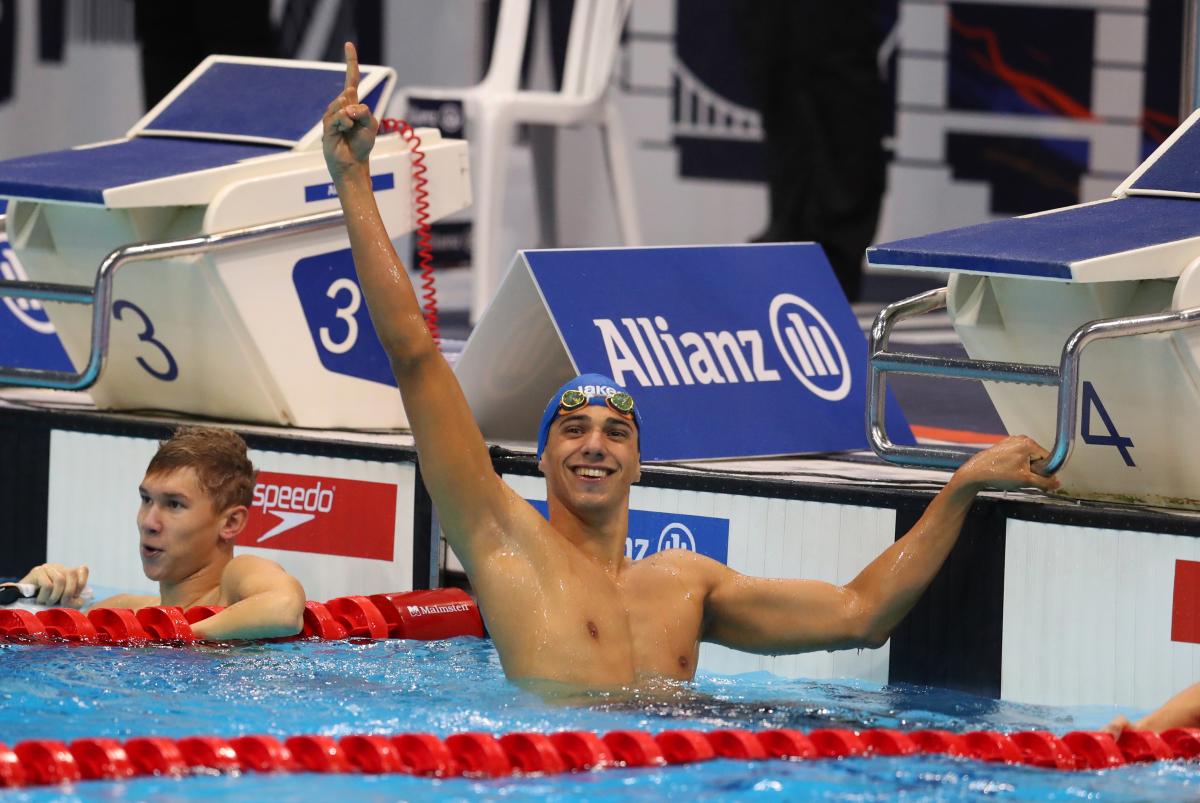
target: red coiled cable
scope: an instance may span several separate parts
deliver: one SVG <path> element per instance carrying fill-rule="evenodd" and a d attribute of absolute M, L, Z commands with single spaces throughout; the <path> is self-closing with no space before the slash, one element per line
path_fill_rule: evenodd
<path fill-rule="evenodd" d="M 421 139 L 405 120 L 394 118 L 382 118 L 380 122 L 380 132 L 385 133 L 398 132 L 411 147 L 413 202 L 417 258 L 420 269 L 420 295 L 423 300 L 423 315 L 430 333 L 434 340 L 440 344 L 440 340 L 430 224 L 425 155 L 421 148 Z"/>

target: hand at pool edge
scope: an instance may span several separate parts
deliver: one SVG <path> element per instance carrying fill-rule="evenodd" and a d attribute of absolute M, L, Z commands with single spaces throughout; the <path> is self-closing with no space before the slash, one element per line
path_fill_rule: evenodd
<path fill-rule="evenodd" d="M 1034 470 L 1034 464 L 1045 461 L 1050 453 L 1031 438 L 1022 435 L 1008 437 L 993 446 L 974 455 L 957 470 L 952 480 L 974 492 L 990 489 L 995 490 L 1009 490 L 1030 487 L 1047 492 L 1058 489 L 1062 483 L 1055 477 L 1043 475 Z"/>
<path fill-rule="evenodd" d="M 37 566 L 30 570 L 19 582 L 31 584 L 37 587 L 36 602 L 41 605 L 81 608 L 88 602 L 81 596 L 87 585 L 89 570 L 85 564 L 73 568 L 61 564 L 48 562 Z"/>

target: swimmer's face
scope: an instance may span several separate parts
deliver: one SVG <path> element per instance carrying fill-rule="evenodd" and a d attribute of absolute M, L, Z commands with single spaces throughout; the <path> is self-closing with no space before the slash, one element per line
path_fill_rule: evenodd
<path fill-rule="evenodd" d="M 177 583 L 211 566 L 223 553 L 231 551 L 232 541 L 245 523 L 246 507 L 238 506 L 222 511 L 216 510 L 212 499 L 201 485 L 194 468 L 184 467 L 168 473 L 147 474 L 138 488 L 141 500 L 137 517 L 140 540 L 140 555 L 145 575 L 153 581 Z"/>
<path fill-rule="evenodd" d="M 640 457 L 636 427 L 632 422 L 606 407 L 590 405 L 563 415 L 552 424 L 546 446 L 539 463 L 539 468 L 546 477 L 549 494 L 579 510 L 606 510 L 617 504 L 627 504 L 629 486 L 640 478 Z"/>

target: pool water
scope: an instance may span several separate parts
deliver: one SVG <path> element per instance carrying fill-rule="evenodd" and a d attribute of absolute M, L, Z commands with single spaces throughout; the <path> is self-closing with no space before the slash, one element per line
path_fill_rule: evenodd
<path fill-rule="evenodd" d="M 928 687 L 885 687 L 854 681 L 800 681 L 759 673 L 734 677 L 700 674 L 682 700 L 597 699 L 585 707 L 553 704 L 506 682 L 491 641 L 463 638 L 437 642 L 316 642 L 191 648 L 0 645 L 0 706 L 6 726 L 0 741 L 105 737 L 273 734 L 429 733 L 639 729 L 655 732 L 672 728 L 867 727 L 1070 731 L 1099 728 L 1114 714 L 1112 708 L 1058 708 L 1012 704 Z M 1200 765 L 1176 762 L 1076 773 L 997 765 L 937 756 L 796 762 L 722 760 L 673 768 L 613 770 L 548 777 L 437 780 L 395 775 L 220 775 L 82 783 L 60 788 L 30 788 L 0 792 L 0 800 L 312 800 L 316 799 L 373 800 L 659 800 L 670 797 L 693 800 L 798 799 L 874 801 L 905 800 L 1200 800 Z"/>

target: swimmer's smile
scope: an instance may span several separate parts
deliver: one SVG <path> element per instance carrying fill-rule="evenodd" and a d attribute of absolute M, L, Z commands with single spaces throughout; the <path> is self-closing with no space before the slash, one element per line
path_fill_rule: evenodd
<path fill-rule="evenodd" d="M 153 559 L 163 554 L 164 554 L 164 549 L 153 547 L 145 543 L 141 543 L 141 556 L 144 560 Z"/>
<path fill-rule="evenodd" d="M 616 473 L 615 469 L 599 466 L 577 466 L 571 469 L 574 476 L 587 483 L 597 483 Z"/>

